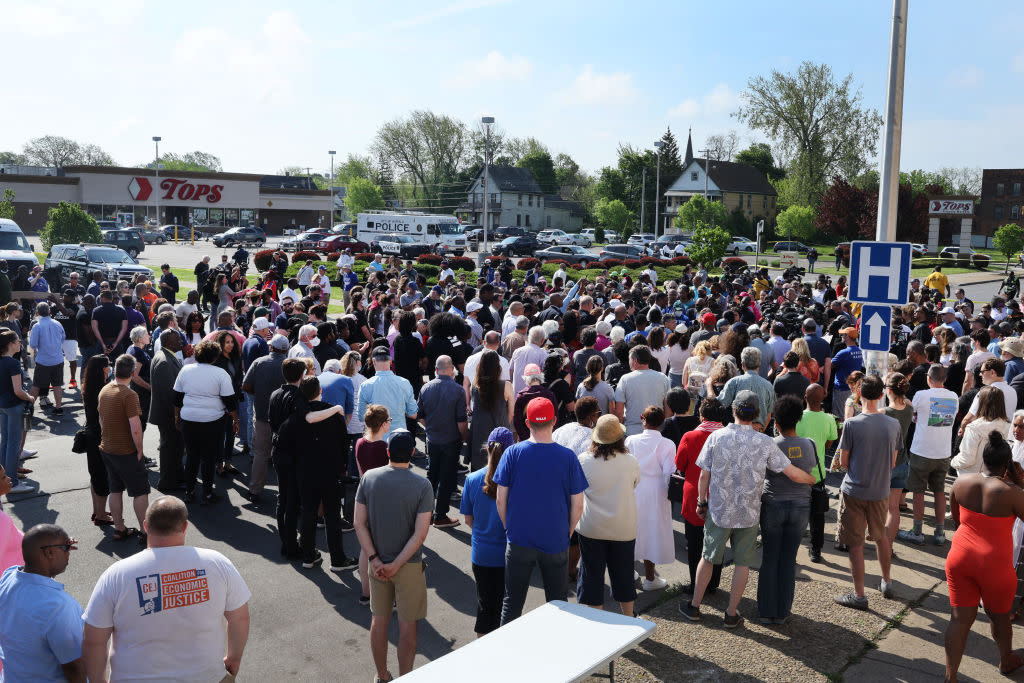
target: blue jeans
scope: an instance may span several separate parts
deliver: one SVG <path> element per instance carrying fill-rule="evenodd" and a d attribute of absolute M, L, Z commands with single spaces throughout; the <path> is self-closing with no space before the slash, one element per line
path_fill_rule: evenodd
<path fill-rule="evenodd" d="M 240 445 L 251 448 L 253 427 L 254 411 L 254 405 L 251 396 L 243 391 L 243 398 L 239 403 L 240 427 L 239 425 L 238 440 Z"/>
<path fill-rule="evenodd" d="M 757 595 L 759 615 L 765 618 L 785 618 L 790 616 L 794 594 L 797 551 L 807 524 L 810 510 L 809 494 L 805 500 L 798 501 L 762 502 L 760 520 L 763 548 Z"/>
<path fill-rule="evenodd" d="M 568 546 L 565 551 L 555 554 L 547 553 L 534 548 L 515 545 L 508 543 L 506 552 L 505 590 L 500 624 L 504 625 L 521 616 L 535 564 L 540 568 L 546 601 L 567 599 L 568 591 Z"/>
<path fill-rule="evenodd" d="M 680 387 L 682 386 L 682 375 L 669 372 L 669 375 L 671 388 Z"/>
<path fill-rule="evenodd" d="M 0 460 L 14 487 L 18 485 L 18 467 L 21 450 L 21 442 L 24 431 L 24 405 L 19 401 L 13 407 L 0 409 Z"/>

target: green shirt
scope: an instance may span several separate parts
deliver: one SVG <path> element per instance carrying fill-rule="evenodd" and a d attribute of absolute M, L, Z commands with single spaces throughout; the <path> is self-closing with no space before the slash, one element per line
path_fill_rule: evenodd
<path fill-rule="evenodd" d="M 797 436 L 811 439 L 815 442 L 818 459 L 821 464 L 821 473 L 816 466 L 812 471 L 817 482 L 822 480 L 822 473 L 826 472 L 825 457 L 825 449 L 827 441 L 833 441 L 838 438 L 838 434 L 835 416 L 821 411 L 813 411 L 805 409 L 803 416 L 796 426 L 796 432 Z"/>

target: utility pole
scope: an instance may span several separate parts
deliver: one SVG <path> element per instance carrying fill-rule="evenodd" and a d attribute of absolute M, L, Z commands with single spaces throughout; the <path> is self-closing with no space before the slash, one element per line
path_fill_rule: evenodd
<path fill-rule="evenodd" d="M 482 247 L 478 256 L 478 263 L 482 266 L 487 259 L 488 243 L 489 200 L 486 182 L 489 171 L 490 151 L 490 136 L 491 126 L 494 122 L 494 117 L 489 116 L 485 116 L 480 119 L 486 130 L 485 136 L 484 167 L 481 179 L 481 187 L 483 194 L 483 208 L 484 212 L 483 221 Z"/>
<path fill-rule="evenodd" d="M 655 189 L 655 223 L 653 233 L 656 240 L 658 233 L 660 213 L 660 156 L 662 147 L 665 145 L 664 141 L 658 140 L 653 143 L 656 148 L 657 152 L 656 188 Z"/>
<path fill-rule="evenodd" d="M 642 187 L 640 221 L 640 232 L 643 233 L 644 229 L 644 212 L 646 200 L 646 166 L 642 170 Z"/>
<path fill-rule="evenodd" d="M 155 158 L 154 162 L 155 178 L 155 201 L 156 207 L 157 227 L 159 228 L 161 223 L 160 216 L 160 206 L 159 202 L 160 194 L 159 167 L 159 142 L 163 139 L 159 136 L 153 136 L 152 139 L 155 144 Z"/>

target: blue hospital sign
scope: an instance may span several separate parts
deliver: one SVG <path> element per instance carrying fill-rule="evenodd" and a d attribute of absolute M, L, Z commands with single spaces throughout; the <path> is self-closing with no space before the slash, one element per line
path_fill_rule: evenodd
<path fill-rule="evenodd" d="M 903 305 L 909 301 L 909 282 L 911 274 L 911 244 L 902 242 L 856 242 L 851 242 L 849 288 L 849 299 L 856 302 L 886 305 Z"/>

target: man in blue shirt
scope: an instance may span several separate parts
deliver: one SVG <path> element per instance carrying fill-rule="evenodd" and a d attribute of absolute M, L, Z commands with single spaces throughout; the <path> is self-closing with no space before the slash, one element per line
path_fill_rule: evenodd
<path fill-rule="evenodd" d="M 343 303 L 345 311 L 348 311 L 351 304 L 351 289 L 358 285 L 358 276 L 353 272 L 350 264 L 343 264 L 341 267 L 341 278 L 343 293 Z"/>
<path fill-rule="evenodd" d="M 64 361 L 63 346 L 66 337 L 64 327 L 50 317 L 50 304 L 41 301 L 36 308 L 37 320 L 30 333 L 29 345 L 33 352 L 36 364 L 30 393 L 35 398 L 41 394 L 45 397 L 52 386 L 54 398 L 54 415 L 63 415 L 62 400 L 63 370 Z"/>
<path fill-rule="evenodd" d="M 3 663 L 3 673 L 6 681 L 70 681 L 83 683 L 86 679 L 84 662 L 82 658 L 82 608 L 53 577 L 64 572 L 68 565 L 71 551 L 77 543 L 59 525 L 41 524 L 30 528 L 21 542 L 25 565 L 9 567 L 0 577 L 0 657 Z"/>
<path fill-rule="evenodd" d="M 818 364 L 820 371 L 819 383 L 826 387 L 831 380 L 832 362 L 830 344 L 819 336 L 817 323 L 814 318 L 808 317 L 802 322 L 802 329 L 810 354 Z"/>
<path fill-rule="evenodd" d="M 373 351 L 371 356 L 375 370 L 375 375 L 361 384 L 356 411 L 360 415 L 364 415 L 369 404 L 383 405 L 388 409 L 391 420 L 387 425 L 385 436 L 393 429 L 407 428 L 406 419 L 416 420 L 418 408 L 411 383 L 407 379 L 395 375 L 391 368 L 390 349 L 385 346 L 378 346 Z"/>
<path fill-rule="evenodd" d="M 857 327 L 847 327 L 840 330 L 839 334 L 843 335 L 847 347 L 836 354 L 831 363 L 831 368 L 834 373 L 832 407 L 832 413 L 841 419 L 844 414 L 845 403 L 851 392 L 846 380 L 852 372 L 861 370 L 863 366 L 862 350 L 857 346 L 858 332 Z"/>
<path fill-rule="evenodd" d="M 426 445 L 429 462 L 427 475 L 436 496 L 433 526 L 441 528 L 458 526 L 459 522 L 448 517 L 451 494 L 456 490 L 458 461 L 467 433 L 467 409 L 465 391 L 454 381 L 455 367 L 450 356 L 440 355 L 435 362 L 436 377 L 421 389 L 418 402 L 419 421 L 424 424 Z"/>
<path fill-rule="evenodd" d="M 505 451 L 492 480 L 498 485 L 496 501 L 498 512 L 507 531 L 508 547 L 506 553 L 506 587 L 501 619 L 502 626 L 521 615 L 534 566 L 540 566 L 546 600 L 566 600 L 568 589 L 568 549 L 571 531 L 580 520 L 583 510 L 583 491 L 589 486 L 577 456 L 571 450 L 553 442 L 552 433 L 556 418 L 553 403 L 545 398 L 535 398 L 526 406 L 526 420 L 530 430 L 530 439 L 516 443 Z"/>

